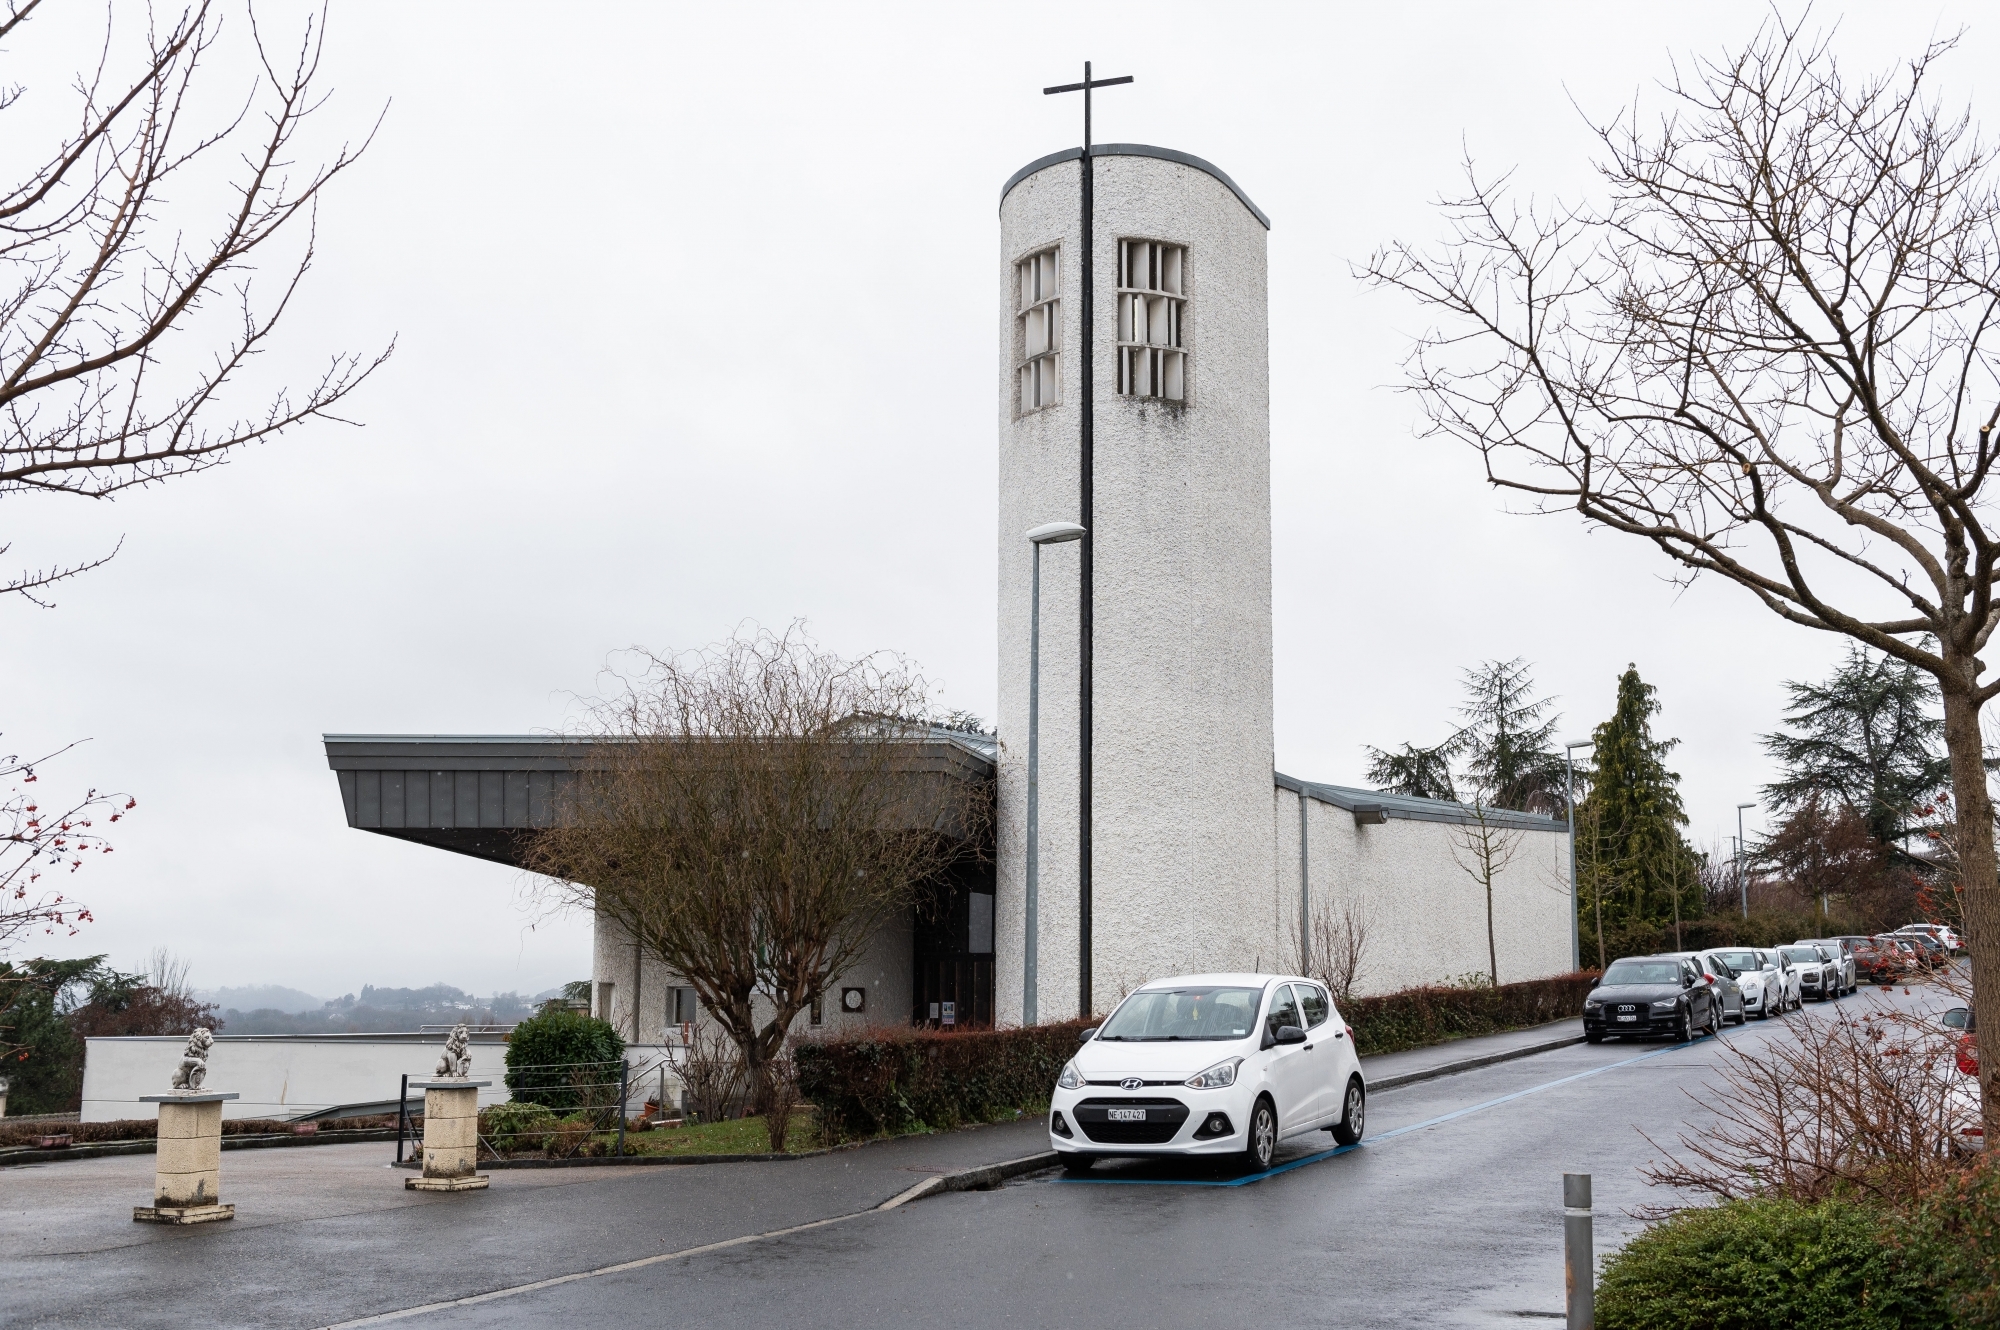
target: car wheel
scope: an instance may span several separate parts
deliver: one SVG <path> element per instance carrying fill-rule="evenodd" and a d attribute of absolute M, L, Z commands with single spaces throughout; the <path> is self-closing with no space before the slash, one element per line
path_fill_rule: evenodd
<path fill-rule="evenodd" d="M 1351 1146 L 1359 1143 L 1364 1133 L 1366 1104 L 1365 1088 L 1359 1077 L 1350 1078 L 1346 1092 L 1341 1121 L 1331 1129 L 1334 1138 L 1341 1146 Z"/>
<path fill-rule="evenodd" d="M 1079 1176 L 1089 1173 L 1096 1160 L 1094 1156 L 1079 1154 L 1065 1154 L 1062 1159 L 1062 1166 L 1067 1176 Z"/>
<path fill-rule="evenodd" d="M 1259 1173 L 1269 1170 L 1274 1159 L 1277 1141 L 1277 1130 L 1274 1106 L 1268 1097 L 1259 1097 L 1251 1111 L 1248 1127 L 1248 1143 L 1242 1157 L 1243 1166 L 1247 1171 Z"/>
<path fill-rule="evenodd" d="M 1748 1018 L 1747 1006 L 1739 1003 L 1734 1024 L 1740 1027 L 1747 1024 Z"/>
<path fill-rule="evenodd" d="M 1676 1042 L 1685 1043 L 1693 1041 L 1694 1033 L 1691 1011 L 1684 1006 L 1679 1013 L 1677 1030 L 1675 1036 Z"/>
<path fill-rule="evenodd" d="M 1584 1038 L 1586 1043 L 1592 1045 L 1601 1044 L 1605 1037 L 1602 1033 L 1586 1032 Z"/>

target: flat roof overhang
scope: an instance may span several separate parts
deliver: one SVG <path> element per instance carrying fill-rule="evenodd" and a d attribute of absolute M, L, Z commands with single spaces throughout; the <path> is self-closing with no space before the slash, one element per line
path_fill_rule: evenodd
<path fill-rule="evenodd" d="M 555 735 L 428 735 L 323 734 L 328 765 L 336 774 L 349 827 L 520 868 L 526 835 L 554 824 L 555 810 L 578 776 L 603 767 L 600 755 L 612 741 Z M 907 770 L 949 774 L 965 780 L 991 779 L 995 769 L 996 746 L 991 738 L 935 730 L 890 740 L 910 747 Z"/>

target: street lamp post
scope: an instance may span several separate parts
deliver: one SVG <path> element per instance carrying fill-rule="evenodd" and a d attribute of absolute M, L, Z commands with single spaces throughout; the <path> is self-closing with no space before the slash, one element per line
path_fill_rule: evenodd
<path fill-rule="evenodd" d="M 1024 972 L 1023 1025 L 1032 1025 L 1038 1022 L 1038 948 L 1039 828 L 1038 824 L 1039 704 L 1039 631 L 1042 549 L 1045 544 L 1073 542 L 1085 536 L 1086 528 L 1075 523 L 1059 522 L 1038 526 L 1025 534 L 1032 547 L 1031 614 L 1024 911 Z"/>
<path fill-rule="evenodd" d="M 1747 898 L 1747 880 L 1744 874 L 1743 851 L 1744 846 L 1743 823 L 1743 810 L 1758 806 L 1754 802 L 1737 805 L 1739 828 L 1736 844 L 1736 866 L 1741 904 L 1742 917 L 1747 920 L 1749 916 Z"/>
<path fill-rule="evenodd" d="M 1564 745 L 1566 772 L 1566 807 L 1568 815 L 1569 855 L 1569 867 L 1572 903 L 1570 918 L 1572 972 L 1581 969 L 1580 940 L 1580 902 L 1576 861 L 1575 804 L 1573 761 L 1574 749 L 1593 747 L 1593 741 L 1578 741 Z"/>

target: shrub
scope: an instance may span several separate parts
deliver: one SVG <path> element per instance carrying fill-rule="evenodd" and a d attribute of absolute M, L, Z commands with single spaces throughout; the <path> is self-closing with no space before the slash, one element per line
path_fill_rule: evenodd
<path fill-rule="evenodd" d="M 1543 979 L 1498 985 L 1418 987 L 1382 996 L 1352 999 L 1341 1009 L 1346 1021 L 1355 1028 L 1356 1053 L 1365 1056 L 1433 1045 L 1452 1038 L 1487 1034 L 1580 1016 L 1584 997 L 1595 982 L 1595 972 L 1580 972 Z"/>
<path fill-rule="evenodd" d="M 558 1120 L 554 1111 L 540 1103 L 517 1101 L 494 1106 L 480 1112 L 480 1134 L 495 1152 L 540 1151 L 547 1146 L 551 1130 Z"/>
<path fill-rule="evenodd" d="M 1937 1277 L 1947 1288 L 1954 1325 L 1965 1327 L 2000 1327 L 2000 1158 L 1982 1154 L 1970 1167 L 1957 1171 L 1911 1209 L 1910 1229 L 1944 1255 Z"/>
<path fill-rule="evenodd" d="M 1809 1326 L 1816 1330 L 1920 1330 L 1951 1325 L 1944 1293 L 1933 1278 L 1944 1255 L 1932 1241 L 1904 1230 L 1890 1212 L 1834 1199 L 1812 1204 L 1769 1198 L 1733 1201 L 1717 1207 L 1684 1211 L 1658 1224 L 1605 1261 L 1596 1296 L 1597 1324 L 1604 1330 L 1765 1330 L 1778 1326 Z"/>
<path fill-rule="evenodd" d="M 544 1012 L 517 1025 L 508 1039 L 505 1082 L 515 1101 L 539 1104 L 560 1112 L 614 1099 L 624 1047 L 623 1039 L 609 1023 L 568 1009 Z M 609 1095 L 600 1092 L 606 1081 L 613 1087 Z"/>
<path fill-rule="evenodd" d="M 1075 1054 L 1084 1022 L 1072 1022 L 987 1031 L 945 1031 L 886 1028 L 797 1042 L 793 1050 L 800 1096 L 818 1110 L 823 1142 L 927 1127 L 946 1129 L 991 1119 L 1007 1111 L 1044 1108 L 1061 1067 Z"/>

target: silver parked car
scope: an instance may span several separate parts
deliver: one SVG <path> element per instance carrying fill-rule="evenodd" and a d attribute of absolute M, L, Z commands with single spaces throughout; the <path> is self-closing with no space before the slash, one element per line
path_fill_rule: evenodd
<path fill-rule="evenodd" d="M 1835 998 L 1858 991 L 1858 968 L 1850 944 L 1839 938 L 1801 939 L 1799 945 L 1809 945 L 1818 948 L 1836 968 L 1836 981 Z"/>
<path fill-rule="evenodd" d="M 1665 953 L 1673 958 L 1691 961 L 1700 972 L 1701 982 L 1715 993 L 1720 1009 L 1720 1019 L 1740 1025 L 1747 1021 L 1748 1015 L 1745 996 L 1735 969 L 1715 951 L 1695 952 Z"/>
<path fill-rule="evenodd" d="M 1725 948 L 1709 953 L 1733 971 L 1742 994 L 1744 1015 L 1764 1019 L 1791 1009 L 1795 992 L 1778 957 L 1772 951 L 1749 948 Z"/>

